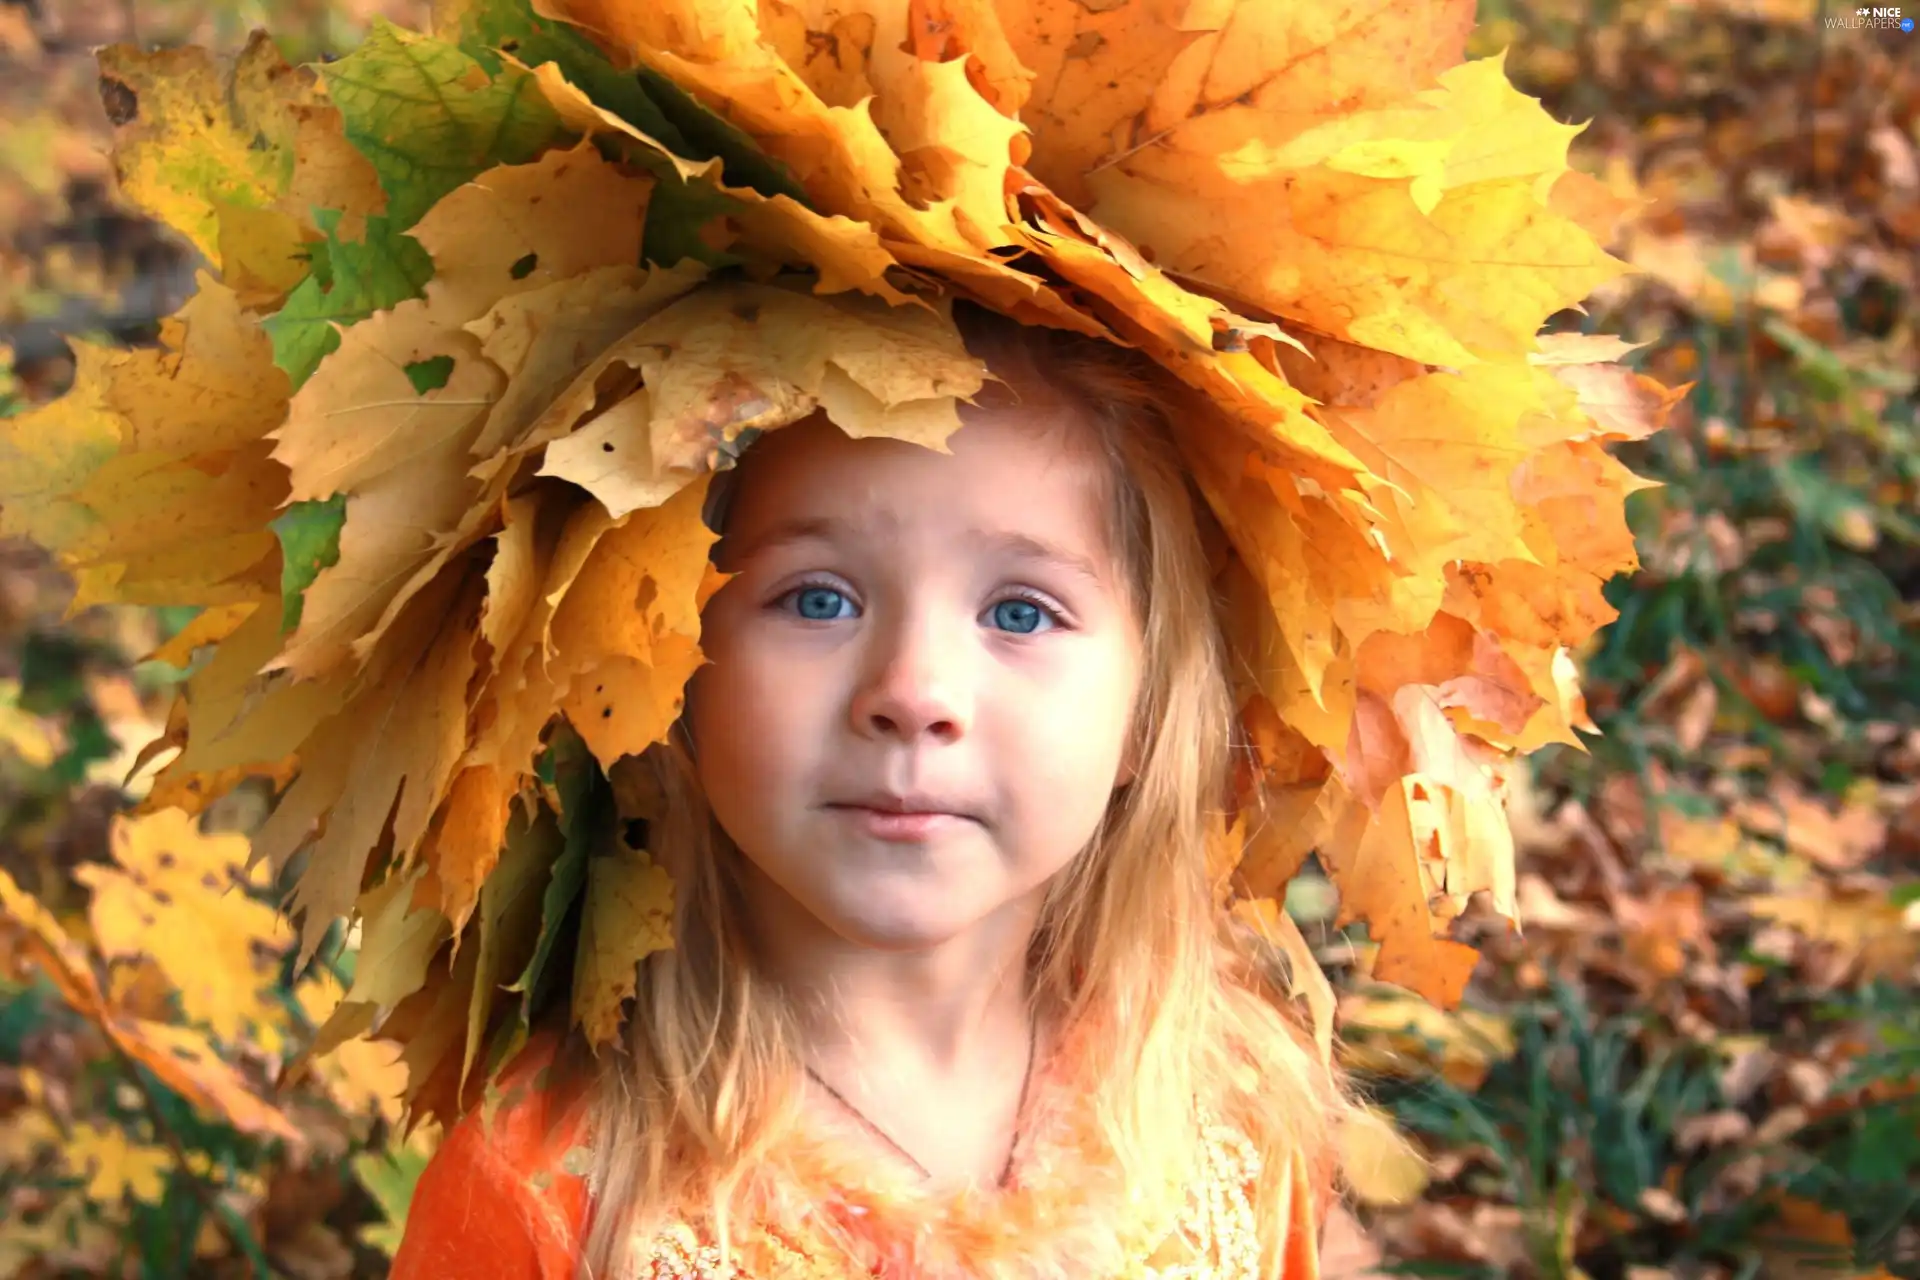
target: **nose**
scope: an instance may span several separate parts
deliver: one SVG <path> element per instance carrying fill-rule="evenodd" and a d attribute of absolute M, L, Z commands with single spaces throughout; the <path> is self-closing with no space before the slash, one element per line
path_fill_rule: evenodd
<path fill-rule="evenodd" d="M 929 625 L 929 621 L 904 618 L 887 627 L 869 630 L 871 647 L 850 707 L 853 730 L 864 736 L 908 742 L 930 739 L 936 742 L 953 742 L 969 731 L 971 715 L 970 676 L 963 640 L 947 627 Z"/>

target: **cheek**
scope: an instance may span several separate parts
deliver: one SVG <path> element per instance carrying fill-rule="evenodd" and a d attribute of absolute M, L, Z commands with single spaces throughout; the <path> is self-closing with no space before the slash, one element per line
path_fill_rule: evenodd
<path fill-rule="evenodd" d="M 744 830 L 763 827 L 766 813 L 779 806 L 770 803 L 791 787 L 807 768 L 807 744 L 818 737 L 807 686 L 793 681 L 773 679 L 764 664 L 754 662 L 752 653 L 717 646 L 713 661 L 699 671 L 690 690 L 690 719 L 700 780 L 718 819 L 738 839 Z"/>
<path fill-rule="evenodd" d="M 1088 656 L 1028 687 L 1005 708 L 1006 739 L 1019 745 L 1004 749 L 1020 758 L 1016 776 L 1030 804 L 1063 818 L 1070 814 L 1073 825 L 1092 825 L 1107 806 L 1125 755 L 1125 741 L 1137 684 L 1137 664 L 1127 652 L 1121 651 Z"/>

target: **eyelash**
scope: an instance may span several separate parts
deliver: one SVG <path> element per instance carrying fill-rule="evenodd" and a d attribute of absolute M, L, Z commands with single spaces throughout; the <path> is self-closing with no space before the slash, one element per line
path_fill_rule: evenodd
<path fill-rule="evenodd" d="M 994 600 L 994 605 L 1009 599 L 1020 599 L 1032 604 L 1048 617 L 1051 629 L 1069 630 L 1069 625 L 1063 610 L 1049 598 L 1029 588 L 1013 587 Z M 795 584 L 772 601 L 772 605 L 783 609 L 801 593 L 812 589 L 828 590 L 850 598 L 850 594 L 837 582 L 825 579 L 808 579 Z M 1012 635 L 1033 635 L 1041 632 L 1027 633 L 1007 632 Z"/>

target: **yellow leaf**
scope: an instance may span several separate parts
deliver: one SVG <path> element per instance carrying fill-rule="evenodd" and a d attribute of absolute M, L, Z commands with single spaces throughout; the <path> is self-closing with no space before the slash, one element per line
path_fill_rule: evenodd
<path fill-rule="evenodd" d="M 255 855 L 279 871 L 307 839 L 315 817 L 328 813 L 326 826 L 312 847 L 308 866 L 286 902 L 287 911 L 302 914 L 300 962 L 310 957 L 333 920 L 347 914 L 358 897 L 368 858 L 391 822 L 393 855 L 401 866 L 413 857 L 465 749 L 468 688 L 476 667 L 474 637 L 479 611 L 478 584 L 448 574 L 413 599 L 364 673 L 363 691 L 318 729 L 302 750 L 302 772 L 255 839 Z"/>
<path fill-rule="evenodd" d="M 637 143 L 652 160 L 672 166 L 682 180 L 709 183 L 737 206 L 730 216 L 741 232 L 741 240 L 729 248 L 745 257 L 782 265 L 811 268 L 819 273 L 815 292 L 828 294 L 856 288 L 896 304 L 909 302 L 909 297 L 886 280 L 886 272 L 900 265 L 872 225 L 851 217 L 818 213 L 784 194 L 767 196 L 751 188 L 729 186 L 722 181 L 719 161 L 690 162 L 618 116 L 594 105 L 581 90 L 566 81 L 557 64 L 547 63 L 532 70 L 549 102 L 567 126 L 585 135 L 610 135 Z"/>
<path fill-rule="evenodd" d="M 286 494 L 284 475 L 259 442 L 285 412 L 287 379 L 273 364 L 271 346 L 229 290 L 201 274 L 199 292 L 163 324 L 159 348 L 120 352 L 79 343 L 78 394 L 0 424 L 0 533 L 25 533 L 60 552 L 70 567 L 87 570 L 76 608 L 105 599 L 147 604 L 224 603 L 262 598 L 268 592 L 249 573 L 277 551 L 267 523 Z"/>
<path fill-rule="evenodd" d="M 1449 1082 L 1469 1091 L 1479 1088 L 1492 1064 L 1512 1057 L 1517 1045 L 1511 1026 L 1499 1016 L 1468 1008 L 1448 1012 L 1400 993 L 1368 993 L 1350 994 L 1341 1000 L 1339 1010 L 1343 1050 L 1356 1067 L 1399 1075 L 1417 1074 L 1417 1064 L 1432 1063 Z"/>
<path fill-rule="evenodd" d="M 62 1157 L 67 1166 L 88 1176 L 87 1195 L 93 1202 L 110 1205 L 129 1193 L 137 1201 L 153 1204 L 163 1199 L 174 1160 L 167 1148 L 130 1142 L 124 1130 L 117 1127 L 95 1125 L 88 1121 L 76 1121 L 63 1144 Z"/>
<path fill-rule="evenodd" d="M 99 55 L 109 114 L 118 126 L 115 155 L 121 191 L 139 207 L 185 234 L 207 258 L 219 260 L 216 201 L 256 208 L 269 206 L 279 193 L 276 156 L 253 147 L 252 115 L 266 105 L 257 99 L 232 100 L 228 95 L 238 77 L 233 66 L 221 67 L 206 50 L 190 47 L 146 53 L 128 45 L 104 48 Z M 245 59 L 278 59 L 272 44 L 250 44 Z"/>
<path fill-rule="evenodd" d="M 739 285 L 702 291 L 667 306 L 611 348 L 577 380 L 567 400 L 585 409 L 620 370 L 632 370 L 641 385 L 599 413 L 589 426 L 547 446 L 543 474 L 573 481 L 593 494 L 616 516 L 664 502 L 693 476 L 730 462 L 742 448 L 741 434 L 778 428 L 821 408 L 850 436 L 892 436 L 944 451 L 946 437 L 959 426 L 957 401 L 980 390 L 984 372 L 945 319 L 914 309 L 887 309 L 883 304 L 819 299 L 781 288 Z"/>
<path fill-rule="evenodd" d="M 284 247 L 298 246 L 316 207 L 340 211 L 339 234 L 354 240 L 363 232 L 365 216 L 383 209 L 386 201 L 370 163 L 345 140 L 340 114 L 328 104 L 310 68 L 289 68 L 265 33 L 256 33 L 236 58 L 216 60 L 204 50 L 189 48 L 144 52 L 123 44 L 100 51 L 103 93 L 116 128 L 115 159 L 122 192 L 143 209 L 186 235 L 208 258 L 234 265 L 223 253 L 223 210 L 274 211 L 285 221 L 253 223 L 253 251 L 272 254 L 271 240 L 260 235 L 269 225 L 285 238 Z"/>
<path fill-rule="evenodd" d="M 216 644 L 233 634 L 258 607 L 258 602 L 240 602 L 226 605 L 211 606 L 201 611 L 166 642 L 144 657 L 141 661 L 160 662 L 184 670 L 192 664 L 196 651 L 203 646 Z"/>
<path fill-rule="evenodd" d="M 1358 0 L 1339 0 L 1313 6 L 1232 5 L 1194 8 L 1136 4 L 1086 6 L 1033 4 L 1008 12 L 1007 31 L 1014 52 L 1035 77 L 1024 117 L 1034 128 L 1034 156 L 1028 167 L 1070 201 L 1087 208 L 1090 179 L 1134 154 L 1180 143 L 1180 130 L 1229 112 L 1237 102 L 1264 115 L 1255 133 L 1276 145 L 1338 113 L 1402 102 L 1460 62 L 1475 10 L 1458 0 L 1428 0 L 1390 12 Z"/>
<path fill-rule="evenodd" d="M 311 252 L 307 235 L 299 220 L 278 208 L 261 209 L 219 202 L 215 207 L 222 281 L 233 289 L 241 304 L 251 310 L 275 310 L 289 292 L 309 273 Z"/>
<path fill-rule="evenodd" d="M 269 990 L 287 934 L 275 908 L 248 895 L 248 841 L 241 835 L 204 835 L 191 817 L 177 809 L 165 809 L 135 820 L 117 819 L 109 833 L 113 863 L 77 867 L 75 876 L 93 890 L 88 915 L 96 945 L 107 959 L 132 959 L 149 954 L 179 993 L 182 1009 L 190 1020 L 207 1025 L 219 1040 L 233 1044 L 253 1022 L 272 1020 Z"/>
<path fill-rule="evenodd" d="M 46 721 L 19 708 L 20 683 L 12 678 L 0 678 L 0 744 L 32 768 L 46 768 L 56 758 L 55 740 Z"/>
<path fill-rule="evenodd" d="M 0 871 L 0 910 L 26 928 L 26 954 L 53 983 L 74 1010 L 99 1026 L 120 1050 L 149 1069 L 191 1105 L 249 1133 L 276 1136 L 297 1144 L 304 1141 L 296 1128 L 275 1108 L 255 1095 L 231 1067 L 224 1063 L 195 1031 L 129 1016 L 109 1003 L 101 989 L 85 950 L 71 939 L 42 904 L 22 891 L 7 873 Z"/>
<path fill-rule="evenodd" d="M 1222 157 L 1222 168 L 1246 182 L 1274 172 L 1323 164 L 1333 170 L 1371 177 L 1410 179 L 1413 201 L 1423 214 L 1431 214 L 1444 192 L 1470 184 L 1507 178 L 1528 178 L 1543 201 L 1566 168 L 1567 147 L 1583 127 L 1557 123 L 1536 100 L 1518 92 L 1506 78 L 1503 55 L 1451 67 L 1439 77 L 1438 86 L 1416 96 L 1418 104 L 1356 112 L 1302 133 L 1275 150 L 1256 142 Z"/>
<path fill-rule="evenodd" d="M 493 764 L 464 767 L 455 777 L 445 802 L 428 836 L 423 858 L 440 885 L 440 911 L 451 921 L 454 933 L 459 935 L 506 847 L 511 803 L 517 791 L 511 779 Z"/>
<path fill-rule="evenodd" d="M 560 705 L 603 767 L 628 754 L 637 755 L 665 735 L 680 711 L 684 684 L 701 662 L 697 594 L 705 577 L 710 549 L 718 539 L 702 520 L 707 478 L 701 477 L 659 508 L 635 512 L 599 540 L 553 617 L 554 675 L 567 691 Z"/>
<path fill-rule="evenodd" d="M 425 291 L 432 314 L 451 328 L 480 317 L 508 296 L 529 292 L 601 267 L 633 266 L 641 261 L 641 236 L 653 183 L 648 177 L 623 174 L 587 142 L 571 150 L 552 150 L 530 164 L 497 166 L 441 199 L 410 232 L 434 259 L 434 274 Z"/>
<path fill-rule="evenodd" d="M 329 1096 L 349 1117 L 378 1116 L 392 1127 L 401 1120 L 400 1100 L 406 1083 L 405 1073 L 399 1066 L 396 1047 L 358 1035 L 318 1053 L 313 1072 Z M 294 991 L 307 1022 L 323 1026 L 341 1005 L 343 996 L 338 982 L 328 970 L 316 966 L 312 976 Z"/>
<path fill-rule="evenodd" d="M 44 1082 L 32 1068 L 25 1068 L 22 1083 L 29 1102 L 9 1114 L 7 1125 L 0 1129 L 0 1169 L 21 1170 L 37 1161 L 43 1152 L 57 1148 L 63 1138 L 62 1127 L 44 1107 Z"/>
<path fill-rule="evenodd" d="M 874 22 L 864 74 L 875 94 L 838 105 L 823 100 L 799 71 L 813 60 L 814 43 L 803 33 L 783 48 L 760 27 L 759 7 L 748 0 L 672 0 L 642 7 L 599 0 L 553 0 L 536 8 L 593 32 L 611 47 L 670 77 L 752 136 L 766 153 L 785 164 L 818 206 L 872 224 L 882 235 L 973 258 L 1006 241 L 1001 229 L 1009 219 L 1003 190 L 993 190 L 1013 160 L 1006 143 L 1019 126 L 1009 119 L 988 129 L 989 113 L 999 115 L 962 76 L 939 80 L 935 91 L 907 39 L 907 11 L 896 5 L 858 0 L 835 13 L 842 24 L 857 14 Z M 928 152 L 936 164 L 903 166 L 902 150 Z M 817 32 L 820 40 L 837 40 L 832 30 Z"/>
<path fill-rule="evenodd" d="M 1417 1198 L 1429 1182 L 1427 1162 L 1394 1125 L 1388 1114 L 1371 1106 L 1359 1106 L 1344 1114 L 1337 1138 L 1342 1178 L 1362 1203 L 1377 1206 L 1401 1205 Z"/>
<path fill-rule="evenodd" d="M 651 953 L 673 947 L 673 883 L 667 872 L 645 853 L 621 847 L 590 860 L 586 894 L 587 912 L 582 925 L 573 995 L 574 1018 L 595 1048 L 610 1042 L 619 1029 L 622 1001 L 635 992 L 638 962 Z"/>

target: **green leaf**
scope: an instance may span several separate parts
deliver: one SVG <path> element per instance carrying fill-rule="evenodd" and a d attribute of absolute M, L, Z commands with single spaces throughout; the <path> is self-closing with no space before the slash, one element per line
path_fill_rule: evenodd
<path fill-rule="evenodd" d="M 330 97 L 342 114 L 347 138 L 373 165 L 389 200 L 386 216 L 393 228 L 408 229 L 443 197 L 481 172 L 499 165 L 526 163 L 568 136 L 533 77 L 518 68 L 503 66 L 494 75 L 456 45 L 378 21 L 366 41 L 350 56 L 320 68 Z"/>
<path fill-rule="evenodd" d="M 596 105 L 616 115 L 678 155 L 694 161 L 720 157 L 728 184 L 747 186 L 767 195 L 785 194 L 804 204 L 809 203 L 805 190 L 782 164 L 764 153 L 747 134 L 701 104 L 668 77 L 643 67 L 638 73 L 619 70 L 584 36 L 569 25 L 535 15 L 528 0 L 464 0 L 437 10 L 438 34 L 453 40 L 491 72 L 505 65 L 496 49 L 531 68 L 551 62 Z"/>
<path fill-rule="evenodd" d="M 454 358 L 448 354 L 409 363 L 403 370 L 418 395 L 425 396 L 431 392 L 445 387 L 455 367 Z"/>
<path fill-rule="evenodd" d="M 551 775 L 565 844 L 553 867 L 542 901 L 540 931 L 534 952 L 518 979 L 505 989 L 523 995 L 519 1024 L 523 1030 L 531 1026 L 557 982 L 566 975 L 551 966 L 557 941 L 578 932 L 566 926 L 585 887 L 588 857 L 594 836 L 611 804 L 612 792 L 586 747 L 571 727 L 563 725 L 535 770 L 541 776 Z"/>
<path fill-rule="evenodd" d="M 357 1179 L 375 1201 L 385 1218 L 383 1223 L 363 1226 L 359 1233 L 360 1241 L 390 1257 L 396 1253 L 404 1233 L 409 1207 L 419 1178 L 429 1160 L 429 1155 L 409 1145 L 387 1152 L 366 1152 L 354 1157 L 350 1164 Z"/>
<path fill-rule="evenodd" d="M 338 214 L 324 213 L 318 216 L 325 234 L 326 277 L 311 275 L 292 291 L 280 311 L 262 322 L 273 343 L 275 362 L 287 373 L 295 389 L 304 384 L 325 357 L 339 346 L 339 330 L 411 298 L 419 297 L 433 273 L 432 261 L 424 248 L 383 215 L 368 217 L 365 240 L 345 243 L 333 238 Z"/>
<path fill-rule="evenodd" d="M 691 146 L 681 154 L 693 159 L 717 157 L 723 161 L 723 176 L 729 185 L 749 187 L 767 196 L 783 194 L 808 207 L 813 205 L 804 188 L 782 163 L 763 152 L 748 134 L 706 107 L 666 76 L 643 67 L 639 76 L 649 96 Z"/>
<path fill-rule="evenodd" d="M 633 74 L 620 72 L 587 38 L 567 24 L 536 15 L 527 0 L 462 0 L 457 4 L 443 4 L 436 12 L 436 34 L 452 41 L 493 75 L 510 65 L 499 55 L 503 52 L 527 67 L 556 63 L 569 82 L 582 89 L 596 105 L 611 112 L 681 154 L 689 154 L 686 141 L 654 103 Z"/>
<path fill-rule="evenodd" d="M 283 569 L 282 573 L 283 633 L 290 633 L 299 625 L 303 611 L 304 593 L 323 569 L 333 566 L 339 559 L 339 539 L 346 517 L 346 494 L 337 494 L 326 500 L 294 503 L 271 524 L 282 546 Z"/>
<path fill-rule="evenodd" d="M 689 258 L 715 271 L 741 263 L 739 256 L 713 249 L 701 236 L 701 230 L 738 206 L 739 202 L 704 182 L 686 182 L 662 161 L 656 175 L 659 179 L 648 205 L 642 239 L 642 256 L 646 262 L 670 268 Z M 635 146 L 633 159 L 646 160 L 639 148 Z"/>

